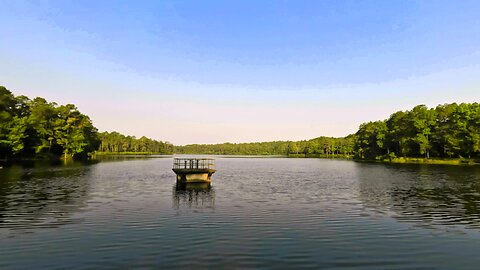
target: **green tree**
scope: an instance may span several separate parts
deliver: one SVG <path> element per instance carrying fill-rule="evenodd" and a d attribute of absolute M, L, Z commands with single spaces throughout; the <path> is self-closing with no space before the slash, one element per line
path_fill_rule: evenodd
<path fill-rule="evenodd" d="M 385 140 L 387 132 L 387 124 L 383 121 L 377 121 L 375 122 L 370 122 L 360 125 L 359 129 L 355 135 L 356 137 L 356 142 L 355 146 L 356 148 L 357 156 L 361 158 L 371 159 L 375 159 L 387 153 L 385 146 Z"/>
<path fill-rule="evenodd" d="M 413 142 L 417 144 L 419 149 L 419 153 L 427 158 L 431 157 L 430 156 L 430 150 L 432 146 L 430 140 L 430 136 L 436 124 L 436 113 L 434 109 L 429 109 L 424 105 L 419 105 L 414 107 L 410 113 L 411 117 L 410 118 L 413 123 L 414 133 Z"/>
<path fill-rule="evenodd" d="M 55 122 L 54 134 L 56 142 L 63 150 L 63 155 L 65 159 L 79 155 L 84 154 L 86 150 L 92 150 L 96 147 L 90 144 L 95 144 L 97 130 L 93 126 L 90 120 L 87 116 L 81 114 L 74 105 L 70 104 L 58 107 L 59 118 Z"/>
<path fill-rule="evenodd" d="M 25 146 L 24 141 L 26 137 L 27 139 L 27 135 L 25 132 L 27 128 L 27 119 L 24 117 L 19 117 L 15 116 L 11 122 L 11 127 L 10 125 L 8 136 L 7 134 L 8 143 L 11 148 L 11 152 L 15 155 L 15 154 L 19 154 L 24 148 Z"/>
<path fill-rule="evenodd" d="M 296 142 L 290 142 L 288 145 L 288 154 L 298 154 L 298 153 L 300 150 Z"/>

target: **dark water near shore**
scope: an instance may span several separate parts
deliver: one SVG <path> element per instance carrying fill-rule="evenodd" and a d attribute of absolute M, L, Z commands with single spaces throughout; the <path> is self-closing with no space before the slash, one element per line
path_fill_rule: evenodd
<path fill-rule="evenodd" d="M 372 164 L 320 159 L 218 158 L 212 186 L 176 188 L 171 158 L 146 159 L 140 158 L 84 164 L 56 165 L 40 164 L 10 165 L 0 170 L 0 269 L 79 268 L 196 268 L 316 268 L 401 269 L 477 269 L 480 262 L 480 167 Z"/>

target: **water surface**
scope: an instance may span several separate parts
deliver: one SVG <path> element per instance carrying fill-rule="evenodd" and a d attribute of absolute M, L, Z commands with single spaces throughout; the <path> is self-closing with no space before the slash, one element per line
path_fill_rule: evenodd
<path fill-rule="evenodd" d="M 172 158 L 135 158 L 103 161 L 89 164 L 77 163 L 67 165 L 35 163 L 5 166 L 0 172 L 0 269 L 65 268 L 118 268 L 147 267 L 192 268 L 197 267 L 224 268 L 337 268 L 368 269 L 475 269 L 480 263 L 480 167 L 370 164 L 339 160 L 264 158 L 217 158 L 217 170 L 211 186 L 178 187 L 171 169 Z"/>

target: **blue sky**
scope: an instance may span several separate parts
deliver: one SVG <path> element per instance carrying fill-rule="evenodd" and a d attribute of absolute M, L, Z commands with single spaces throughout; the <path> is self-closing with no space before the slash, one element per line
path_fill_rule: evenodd
<path fill-rule="evenodd" d="M 101 131 L 112 131 L 170 141 L 176 144 L 310 139 L 319 136 L 342 136 L 355 132 L 361 122 L 386 118 L 395 111 L 408 109 L 419 104 L 431 106 L 448 102 L 480 102 L 480 2 L 476 1 L 4 1 L 0 9 L 0 83 L 17 94 L 40 96 L 59 103 L 75 103 L 82 112 L 89 115 Z"/>

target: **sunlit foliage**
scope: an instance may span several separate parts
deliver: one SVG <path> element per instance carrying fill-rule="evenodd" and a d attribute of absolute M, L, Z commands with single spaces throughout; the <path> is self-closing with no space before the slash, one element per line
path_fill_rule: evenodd
<path fill-rule="evenodd" d="M 379 121 L 362 124 L 356 134 L 355 147 L 356 157 L 364 159 L 378 159 L 399 157 L 446 158 L 475 158 L 480 156 L 480 103 L 453 103 L 440 105 L 435 108 L 428 108 L 423 105 L 416 106 L 411 110 L 395 112 L 386 121 Z"/>
<path fill-rule="evenodd" d="M 49 102 L 42 98 L 36 98 L 32 100 L 24 96 L 15 96 L 8 90 L 4 87 L 0 85 L 0 158 L 27 158 L 50 157 L 57 157 L 61 156 L 65 158 L 76 157 L 85 157 L 96 149 L 99 144 L 97 130 L 93 125 L 89 117 L 79 112 L 77 108 L 71 104 L 59 106 L 55 103 Z"/>
<path fill-rule="evenodd" d="M 126 136 L 121 134 L 117 132 L 104 132 L 99 134 L 99 138 L 101 139 L 101 143 L 99 149 L 100 152 L 107 153 L 129 153 L 133 154 L 138 153 L 171 154 L 173 153 L 173 145 L 168 142 L 158 141 L 148 138 L 144 136 L 138 139 L 133 136 Z"/>

